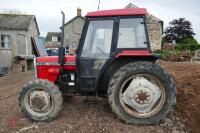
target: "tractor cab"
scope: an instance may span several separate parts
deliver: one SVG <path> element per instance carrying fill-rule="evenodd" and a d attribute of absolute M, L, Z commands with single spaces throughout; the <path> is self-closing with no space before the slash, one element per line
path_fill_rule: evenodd
<path fill-rule="evenodd" d="M 77 58 L 78 77 L 80 84 L 80 91 L 90 91 L 92 92 L 101 86 L 96 86 L 98 82 L 100 76 L 113 62 L 116 59 L 120 56 L 130 56 L 134 55 L 136 56 L 150 55 L 150 48 L 147 30 L 146 23 L 146 19 L 145 17 L 147 13 L 146 9 L 140 8 L 135 8 L 131 9 L 126 9 L 110 10 L 91 12 L 86 15 L 86 22 L 84 27 L 83 32 L 78 49 Z"/>

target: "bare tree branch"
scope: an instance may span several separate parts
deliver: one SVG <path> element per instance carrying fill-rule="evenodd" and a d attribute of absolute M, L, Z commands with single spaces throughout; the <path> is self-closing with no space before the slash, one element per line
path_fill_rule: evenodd
<path fill-rule="evenodd" d="M 26 14 L 26 13 L 19 10 L 20 9 L 16 9 L 12 8 L 13 9 L 2 8 L 4 9 L 0 9 L 0 13 L 3 14 Z"/>

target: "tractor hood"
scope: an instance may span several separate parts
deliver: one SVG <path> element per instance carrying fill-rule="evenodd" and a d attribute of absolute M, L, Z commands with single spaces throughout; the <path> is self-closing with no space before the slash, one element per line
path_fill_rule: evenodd
<path fill-rule="evenodd" d="M 42 57 L 38 57 L 36 58 L 36 62 L 37 66 L 59 66 L 58 60 L 58 56 L 46 56 Z M 76 55 L 65 55 L 65 58 L 64 69 L 69 70 L 67 69 L 74 70 L 76 69 Z"/>
<path fill-rule="evenodd" d="M 34 64 L 35 64 L 35 78 L 44 79 L 46 79 L 50 81 L 55 83 L 59 75 L 61 66 L 60 65 L 58 62 L 58 56 L 47 56 L 43 57 L 37 57 Z M 63 68 L 63 69 L 67 71 L 74 72 L 76 71 L 76 56 L 74 55 L 66 55 L 65 58 L 65 62 Z"/>

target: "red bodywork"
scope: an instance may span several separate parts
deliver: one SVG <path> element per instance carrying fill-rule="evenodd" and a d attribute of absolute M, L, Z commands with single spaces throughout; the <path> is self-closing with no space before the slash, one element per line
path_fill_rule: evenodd
<path fill-rule="evenodd" d="M 61 67 L 58 63 L 58 56 L 47 56 L 45 57 L 40 57 L 36 59 L 37 67 L 37 74 L 38 78 L 43 79 L 48 79 L 50 81 L 55 82 L 59 74 L 60 67 Z M 63 67 L 65 69 L 63 70 L 74 71 L 76 70 L 76 56 L 74 55 L 66 55 L 65 58 L 65 63 Z"/>
<path fill-rule="evenodd" d="M 140 56 L 144 57 L 145 56 L 152 56 L 152 54 L 153 53 L 149 52 L 149 50 L 125 50 L 116 55 L 116 58 L 120 57 L 129 56 L 133 56 L 137 57 Z"/>
<path fill-rule="evenodd" d="M 119 9 L 109 10 L 105 10 L 93 12 L 86 13 L 88 14 L 85 16 L 90 17 L 100 17 L 115 16 L 139 16 L 143 15 L 141 16 L 145 15 L 143 16 L 147 15 L 147 10 L 144 8 L 131 8 L 127 9 Z"/>

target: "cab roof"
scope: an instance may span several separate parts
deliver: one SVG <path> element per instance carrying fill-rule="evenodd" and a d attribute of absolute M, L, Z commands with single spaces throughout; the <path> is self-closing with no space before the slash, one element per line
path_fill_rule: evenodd
<path fill-rule="evenodd" d="M 143 16 L 147 15 L 147 11 L 146 8 L 131 8 L 127 9 L 118 9 L 108 10 L 104 10 L 92 12 L 88 12 L 86 16 L 87 17 L 102 17 L 117 16 Z"/>

